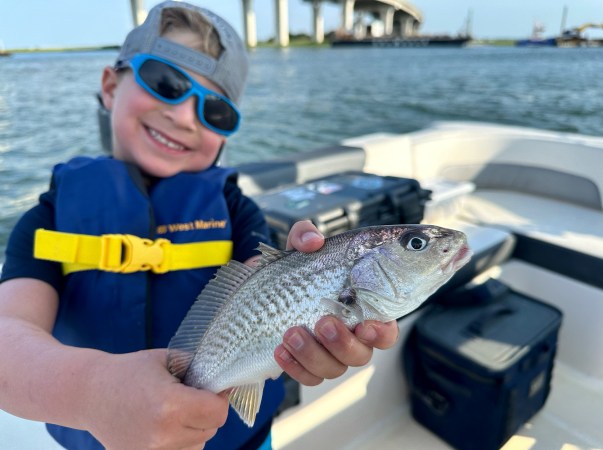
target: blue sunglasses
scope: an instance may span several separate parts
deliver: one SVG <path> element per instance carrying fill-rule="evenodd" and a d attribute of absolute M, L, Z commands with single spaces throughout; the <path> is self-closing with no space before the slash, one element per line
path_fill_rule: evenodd
<path fill-rule="evenodd" d="M 239 127 L 241 119 L 241 114 L 233 103 L 226 97 L 206 88 L 194 80 L 180 68 L 165 59 L 143 53 L 135 55 L 129 63 L 134 73 L 135 79 L 140 86 L 157 99 L 169 104 L 179 104 L 193 95 L 198 96 L 197 109 L 197 114 L 200 121 L 207 128 L 221 135 L 228 136 L 234 133 Z"/>

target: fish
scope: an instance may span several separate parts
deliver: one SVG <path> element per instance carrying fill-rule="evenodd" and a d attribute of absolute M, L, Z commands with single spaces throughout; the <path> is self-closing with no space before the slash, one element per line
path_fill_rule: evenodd
<path fill-rule="evenodd" d="M 281 251 L 262 243 L 258 249 L 263 255 L 255 268 L 233 260 L 220 268 L 202 291 L 182 322 L 168 346 L 168 370 L 187 385 L 217 393 L 227 392 L 229 402 L 245 424 L 251 427 L 259 410 L 265 381 L 278 378 L 282 372 L 272 353 L 282 341 L 284 333 L 293 326 L 303 326 L 311 332 L 319 319 L 328 315 L 337 316 L 349 329 L 366 320 L 386 322 L 403 317 L 416 309 L 468 262 L 472 255 L 463 232 L 431 225 L 383 225 L 360 228 L 326 238 L 323 247 L 315 252 Z"/>

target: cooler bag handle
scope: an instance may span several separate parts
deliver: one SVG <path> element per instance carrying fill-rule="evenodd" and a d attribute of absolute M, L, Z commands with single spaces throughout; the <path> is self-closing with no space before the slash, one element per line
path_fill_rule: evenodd
<path fill-rule="evenodd" d="M 483 336 L 487 330 L 491 329 L 494 325 L 507 318 L 507 317 L 516 313 L 516 309 L 506 306 L 500 306 L 498 307 L 486 312 L 470 323 L 466 328 L 466 333 L 477 336 Z"/>

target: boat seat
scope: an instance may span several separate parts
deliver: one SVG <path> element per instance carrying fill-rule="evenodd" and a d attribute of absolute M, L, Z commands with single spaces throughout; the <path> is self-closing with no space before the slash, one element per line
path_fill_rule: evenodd
<path fill-rule="evenodd" d="M 238 185 L 246 195 L 251 196 L 259 194 L 267 190 L 286 185 L 300 184 L 329 175 L 351 171 L 362 171 L 365 164 L 365 153 L 362 148 L 338 145 L 292 155 L 285 159 L 281 159 L 243 164 L 236 167 L 239 174 Z"/>
<path fill-rule="evenodd" d="M 539 196 L 499 190 L 477 190 L 465 198 L 460 218 L 477 225 L 493 227 L 511 232 L 516 236 L 516 243 L 512 257 L 517 258 L 599 288 L 603 287 L 603 211 Z"/>

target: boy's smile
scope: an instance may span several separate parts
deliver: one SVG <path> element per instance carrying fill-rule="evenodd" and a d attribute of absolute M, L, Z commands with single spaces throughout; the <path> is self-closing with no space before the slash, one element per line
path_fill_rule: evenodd
<path fill-rule="evenodd" d="M 106 68 L 103 74 L 103 102 L 112 112 L 113 142 L 113 153 L 115 158 L 136 164 L 142 171 L 152 176 L 164 178 L 172 176 L 180 172 L 204 170 L 213 164 L 226 138 L 205 127 L 200 121 L 197 112 L 197 96 L 191 96 L 179 104 L 169 104 L 155 98 L 137 83 L 131 70 L 120 73 L 111 68 Z M 188 75 L 201 85 L 215 92 L 222 93 L 221 89 L 213 82 L 195 73 L 187 71 Z M 186 46 L 189 42 L 189 33 L 179 33 L 169 38 Z"/>
<path fill-rule="evenodd" d="M 159 132 L 153 129 L 149 128 L 148 129 L 150 136 L 161 144 L 166 146 L 169 150 L 182 151 L 186 150 L 186 147 L 182 145 L 171 140 Z"/>

